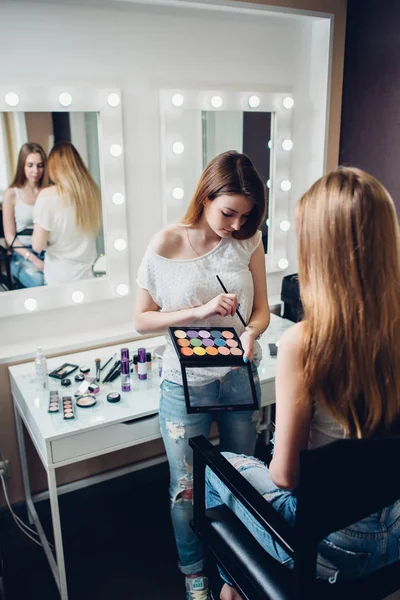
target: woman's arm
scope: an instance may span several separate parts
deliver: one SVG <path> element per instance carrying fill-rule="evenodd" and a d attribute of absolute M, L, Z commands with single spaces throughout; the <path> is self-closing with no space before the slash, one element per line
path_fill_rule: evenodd
<path fill-rule="evenodd" d="M 251 258 L 249 265 L 253 280 L 254 292 L 253 309 L 248 323 L 248 327 L 240 338 L 245 351 L 245 357 L 251 361 L 253 358 L 254 340 L 267 329 L 270 321 L 270 312 L 267 293 L 266 271 L 265 256 L 262 243 L 259 243 Z"/>
<path fill-rule="evenodd" d="M 3 211 L 3 226 L 5 238 L 8 246 L 13 245 L 12 251 L 33 263 L 35 267 L 43 271 L 43 262 L 30 252 L 18 238 L 15 238 L 16 233 L 15 216 L 14 208 L 16 196 L 14 189 L 8 188 L 4 194 L 2 207 Z"/>
<path fill-rule="evenodd" d="M 37 223 L 35 223 L 32 238 L 32 247 L 35 252 L 39 253 L 47 248 L 49 232 Z"/>
<path fill-rule="evenodd" d="M 299 457 L 300 451 L 308 447 L 309 432 L 312 415 L 312 402 L 305 402 L 302 398 L 303 394 L 301 374 L 300 353 L 304 329 L 304 323 L 298 323 L 286 331 L 280 340 L 277 360 L 276 381 L 275 385 L 276 391 L 276 424 L 274 454 L 269 467 L 271 478 L 280 489 L 294 489 L 298 481 Z"/>

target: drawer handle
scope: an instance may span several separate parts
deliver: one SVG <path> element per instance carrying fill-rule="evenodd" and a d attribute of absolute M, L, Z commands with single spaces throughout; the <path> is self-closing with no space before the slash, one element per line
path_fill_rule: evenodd
<path fill-rule="evenodd" d="M 150 420 L 155 418 L 158 417 L 158 413 L 155 413 L 155 414 L 148 416 L 141 417 L 122 422 L 122 424 L 126 425 L 130 425 L 132 424 L 141 422 L 146 420 Z"/>

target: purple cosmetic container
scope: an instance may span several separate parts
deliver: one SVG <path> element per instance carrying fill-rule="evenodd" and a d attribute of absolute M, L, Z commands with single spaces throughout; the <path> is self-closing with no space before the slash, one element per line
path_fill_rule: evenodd
<path fill-rule="evenodd" d="M 129 359 L 125 358 L 121 360 L 121 389 L 123 392 L 127 392 L 131 390 L 130 377 L 130 368 Z"/>
<path fill-rule="evenodd" d="M 121 348 L 121 361 L 125 359 L 128 359 L 129 361 L 129 349 L 127 348 Z"/>
<path fill-rule="evenodd" d="M 147 378 L 147 370 L 146 353 L 146 349 L 144 348 L 139 348 L 138 351 L 138 376 L 139 380 L 146 380 Z"/>

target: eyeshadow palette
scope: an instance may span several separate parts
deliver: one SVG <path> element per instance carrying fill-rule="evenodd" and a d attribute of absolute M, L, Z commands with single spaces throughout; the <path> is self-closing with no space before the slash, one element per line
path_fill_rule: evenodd
<path fill-rule="evenodd" d="M 78 365 L 76 365 L 68 363 L 65 363 L 59 367 L 51 372 L 50 374 L 49 372 L 49 377 L 56 378 L 54 379 L 62 380 L 73 372 L 78 369 Z"/>
<path fill-rule="evenodd" d="M 244 352 L 237 334 L 234 328 L 204 327 L 200 328 L 192 327 L 170 327 L 169 331 L 180 362 L 192 367 L 201 366 L 242 366 Z"/>
<path fill-rule="evenodd" d="M 49 403 L 48 412 L 50 413 L 54 413 L 59 412 L 60 408 L 60 402 L 59 395 L 58 391 L 50 391 L 49 396 Z"/>
<path fill-rule="evenodd" d="M 258 408 L 258 403 L 251 365 L 243 361 L 244 351 L 239 338 L 234 328 L 228 327 L 195 327 L 169 327 L 169 333 L 180 363 L 186 407 L 188 413 L 193 413 L 213 411 L 219 411 L 254 410 Z M 186 370 L 202 367 L 226 367 L 246 369 L 248 378 L 248 385 L 244 385 L 242 376 L 231 374 L 232 381 L 240 381 L 242 393 L 233 395 L 229 398 L 206 398 L 200 395 L 193 393 L 191 398 Z M 235 372 L 239 374 L 239 370 Z"/>
<path fill-rule="evenodd" d="M 70 396 L 64 396 L 62 399 L 63 412 L 63 416 L 65 420 L 71 420 L 75 418 L 75 414 L 73 404 L 72 397 Z"/>

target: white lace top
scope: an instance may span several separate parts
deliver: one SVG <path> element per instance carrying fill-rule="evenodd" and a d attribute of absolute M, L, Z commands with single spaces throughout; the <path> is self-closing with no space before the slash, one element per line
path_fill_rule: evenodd
<path fill-rule="evenodd" d="M 147 290 L 162 312 L 172 312 L 207 303 L 223 291 L 216 277 L 218 274 L 229 293 L 236 293 L 240 304 L 240 312 L 244 320 L 248 323 L 253 309 L 254 289 L 252 275 L 249 269 L 249 265 L 252 254 L 261 242 L 261 233 L 259 230 L 250 240 L 237 240 L 231 237 L 223 238 L 214 249 L 202 256 L 187 260 L 167 259 L 147 249 L 139 268 L 137 282 L 140 287 Z M 167 344 L 163 359 L 162 378 L 182 385 L 181 371 L 178 358 L 169 336 L 167 336 Z M 228 372 L 230 368 L 211 368 L 187 369 L 187 377 L 189 385 L 201 385 L 222 377 Z M 215 326 L 234 327 L 239 336 L 243 333 L 244 327 L 236 314 L 232 317 L 213 316 L 205 321 L 196 321 L 186 324 L 190 326 Z M 255 350 L 257 363 L 261 358 L 261 349 L 256 341 Z"/>

